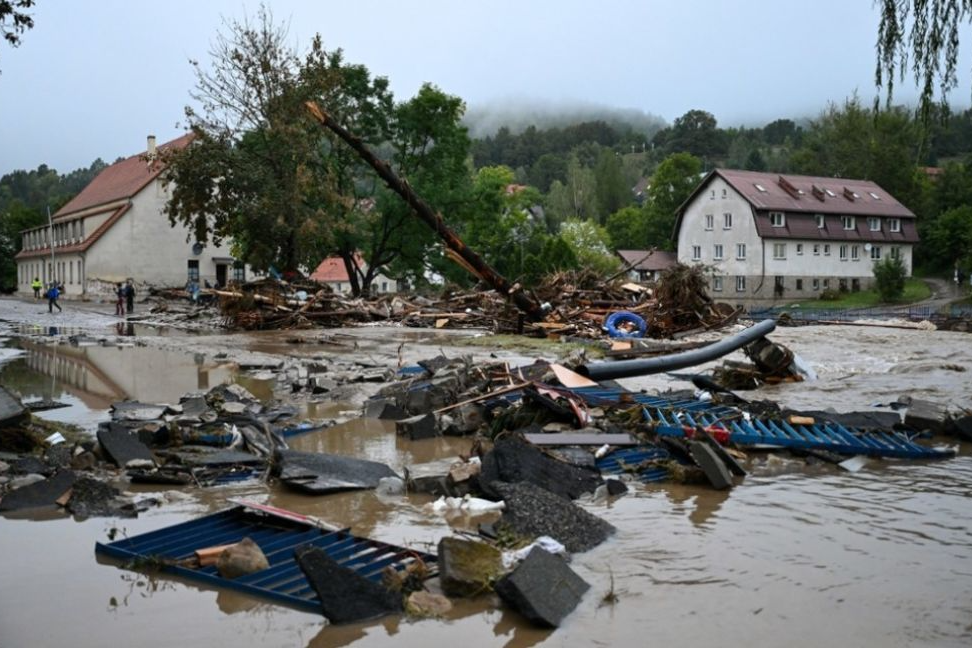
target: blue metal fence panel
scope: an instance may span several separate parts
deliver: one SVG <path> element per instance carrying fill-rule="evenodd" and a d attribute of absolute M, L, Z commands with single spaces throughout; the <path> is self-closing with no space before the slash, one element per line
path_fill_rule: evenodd
<path fill-rule="evenodd" d="M 110 543 L 96 543 L 96 552 L 127 561 L 126 567 L 135 567 L 140 563 L 160 566 L 162 570 L 196 581 L 219 587 L 232 589 L 309 611 L 320 612 L 321 603 L 294 559 L 294 550 L 300 546 L 311 545 L 321 548 L 334 560 L 374 581 L 379 581 L 386 566 L 401 572 L 411 563 L 420 559 L 432 568 L 437 560 L 435 555 L 352 535 L 347 529 L 331 531 L 293 520 L 258 514 L 241 505 L 212 515 Z M 214 565 L 194 569 L 186 564 L 198 549 L 238 542 L 247 536 L 260 547 L 271 566 L 267 569 L 234 579 L 222 578 Z"/>
<path fill-rule="evenodd" d="M 602 472 L 613 474 L 622 474 L 627 473 L 645 462 L 652 461 L 663 461 L 671 459 L 671 455 L 665 449 L 655 446 L 639 446 L 635 447 L 618 449 L 596 461 L 597 468 Z M 669 476 L 667 468 L 655 466 L 650 466 L 637 471 L 638 479 L 645 483 L 658 482 L 667 480 Z"/>

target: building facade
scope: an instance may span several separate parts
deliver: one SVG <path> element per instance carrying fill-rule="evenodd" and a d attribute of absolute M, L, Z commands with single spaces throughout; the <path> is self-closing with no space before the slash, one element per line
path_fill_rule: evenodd
<path fill-rule="evenodd" d="M 654 282 L 658 280 L 662 272 L 674 266 L 677 262 L 676 253 L 657 250 L 616 250 L 616 254 L 620 257 L 625 266 L 631 266 L 627 276 L 633 281 Z"/>
<path fill-rule="evenodd" d="M 329 286 L 335 293 L 342 294 L 349 293 L 352 288 L 351 281 L 342 257 L 334 256 L 325 258 L 311 274 L 310 279 Z M 378 272 L 372 281 L 371 290 L 372 294 L 377 295 L 398 292 L 400 287 L 395 279 L 389 277 L 382 272 Z M 356 253 L 353 261 L 362 272 L 367 272 L 368 266 L 361 255 Z"/>
<path fill-rule="evenodd" d="M 23 247 L 17 256 L 18 292 L 32 295 L 31 284 L 35 277 L 46 284 L 55 280 L 62 283 L 69 297 L 86 298 L 112 294 L 116 283 L 132 279 L 137 286 L 182 287 L 190 279 L 224 286 L 233 279 L 244 280 L 244 267 L 233 259 L 226 244 L 204 246 L 195 242 L 188 229 L 180 225 L 172 227 L 163 210 L 171 191 L 161 180 L 162 165 L 158 163 L 154 136 L 149 136 L 146 151 L 115 163 L 104 170 L 76 196 L 53 215 L 51 224 L 22 231 Z M 191 135 L 186 135 L 161 146 L 161 150 L 188 146 Z"/>
<path fill-rule="evenodd" d="M 779 302 L 817 298 L 825 290 L 861 291 L 874 285 L 873 264 L 889 256 L 901 258 L 910 277 L 913 248 L 918 239 L 914 213 L 877 185 L 869 181 L 716 169 L 708 174 L 678 211 L 676 229 L 678 261 L 685 264 L 704 264 L 710 271 L 710 294 L 715 300 L 748 305 L 771 305 Z"/>

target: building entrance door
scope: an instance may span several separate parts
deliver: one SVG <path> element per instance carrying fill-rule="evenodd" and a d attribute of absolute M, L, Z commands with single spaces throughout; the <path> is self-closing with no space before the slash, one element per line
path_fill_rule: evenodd
<path fill-rule="evenodd" d="M 216 279 L 217 285 L 221 288 L 225 288 L 227 284 L 227 270 L 228 266 L 225 264 L 216 264 Z"/>

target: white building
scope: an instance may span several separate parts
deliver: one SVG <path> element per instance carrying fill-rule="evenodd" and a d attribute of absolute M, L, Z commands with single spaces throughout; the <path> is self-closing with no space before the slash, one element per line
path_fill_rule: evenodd
<path fill-rule="evenodd" d="M 23 231 L 23 249 L 16 257 L 18 272 L 18 291 L 32 295 L 31 283 L 35 277 L 46 283 L 54 279 L 63 283 L 68 296 L 87 297 L 111 293 L 116 283 L 132 278 L 137 286 L 183 287 L 189 278 L 222 285 L 233 279 L 243 280 L 244 267 L 233 259 L 226 244 L 202 246 L 195 242 L 188 229 L 180 225 L 173 228 L 163 210 L 171 192 L 159 178 L 163 166 L 158 163 L 154 136 L 149 136 L 147 150 L 105 168 L 76 196 L 53 215 L 53 234 L 49 224 Z M 161 145 L 159 149 L 186 147 L 190 143 L 191 134 Z M 54 244 L 52 260 L 51 237 Z"/>
<path fill-rule="evenodd" d="M 685 264 L 703 264 L 711 268 L 710 295 L 717 300 L 743 304 L 769 304 L 778 300 L 812 299 L 826 289 L 855 291 L 869 288 L 873 282 L 872 264 L 889 256 L 900 256 L 910 277 L 912 265 L 912 249 L 918 238 L 914 213 L 877 185 L 869 181 L 717 169 L 709 173 L 677 212 L 676 231 L 678 261 Z"/>

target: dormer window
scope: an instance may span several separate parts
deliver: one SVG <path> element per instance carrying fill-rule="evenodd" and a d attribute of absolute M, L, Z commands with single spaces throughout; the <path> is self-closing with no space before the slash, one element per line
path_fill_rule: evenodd
<path fill-rule="evenodd" d="M 856 221 L 855 217 L 851 216 L 842 216 L 842 225 L 844 230 L 852 230 L 856 229 Z"/>
<path fill-rule="evenodd" d="M 869 231 L 876 232 L 881 231 L 880 218 L 876 217 L 868 217 L 868 221 Z"/>
<path fill-rule="evenodd" d="M 823 229 L 825 226 L 825 218 L 823 214 L 816 214 L 815 217 L 816 225 L 818 229 Z"/>
<path fill-rule="evenodd" d="M 772 227 L 785 227 L 785 216 L 783 212 L 769 212 L 769 219 Z"/>
<path fill-rule="evenodd" d="M 888 221 L 889 232 L 901 232 L 901 223 L 900 219 L 896 218 L 889 218 Z"/>

